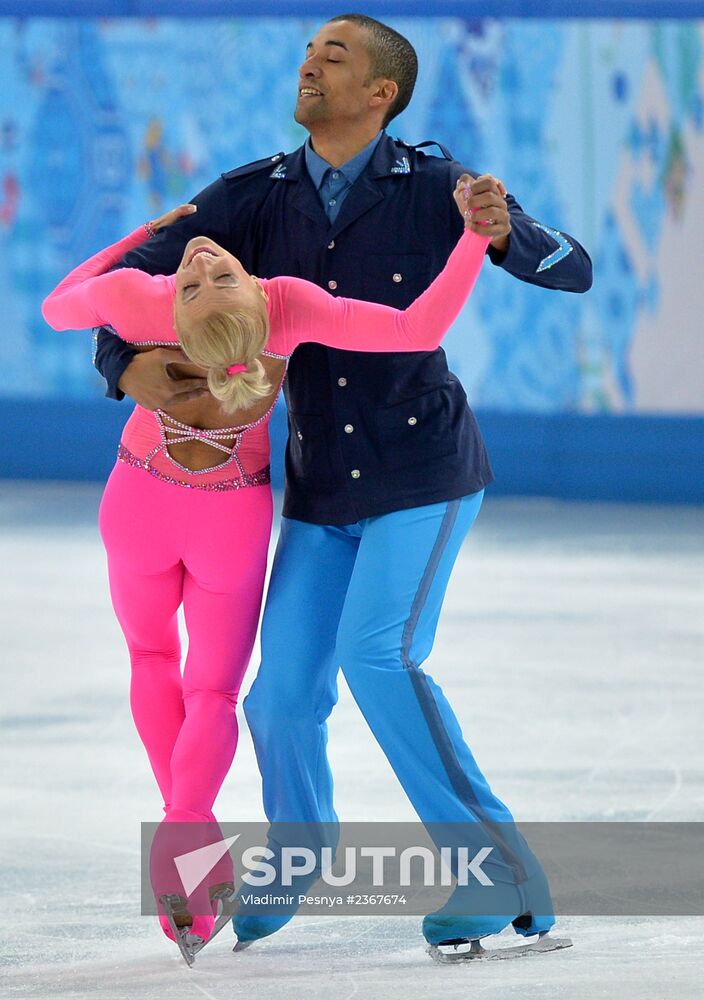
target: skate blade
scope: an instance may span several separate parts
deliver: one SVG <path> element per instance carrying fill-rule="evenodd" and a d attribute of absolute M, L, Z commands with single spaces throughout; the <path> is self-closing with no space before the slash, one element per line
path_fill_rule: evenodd
<path fill-rule="evenodd" d="M 514 959 L 527 955 L 545 953 L 573 947 L 573 941 L 569 938 L 553 938 L 547 933 L 543 933 L 535 942 L 512 947 L 485 949 L 478 940 L 469 941 L 465 944 L 440 946 L 432 945 L 428 948 L 428 953 L 433 960 L 441 964 L 452 964 L 473 961 L 490 961 Z"/>
<path fill-rule="evenodd" d="M 193 947 L 193 954 L 196 955 L 217 936 L 218 933 L 230 922 L 235 910 L 236 893 L 234 890 L 226 893 L 219 893 L 212 897 L 211 902 L 219 901 L 218 915 L 211 934 L 207 941 L 202 939 L 198 938 L 199 943 Z"/>
<path fill-rule="evenodd" d="M 241 952 L 245 950 L 255 943 L 255 940 L 243 941 L 238 940 L 233 948 L 233 952 Z"/>
<path fill-rule="evenodd" d="M 199 936 L 191 934 L 187 927 L 178 927 L 175 922 L 174 911 L 174 906 L 181 905 L 182 901 L 179 896 L 164 895 L 159 898 L 165 910 L 164 911 L 180 952 L 187 965 L 190 969 L 194 964 L 198 946 L 202 947 L 205 942 Z"/>

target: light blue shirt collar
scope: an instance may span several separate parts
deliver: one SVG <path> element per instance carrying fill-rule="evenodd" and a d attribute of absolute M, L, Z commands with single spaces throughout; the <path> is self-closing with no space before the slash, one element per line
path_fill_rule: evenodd
<path fill-rule="evenodd" d="M 334 168 L 337 172 L 341 173 L 350 185 L 354 183 L 368 165 L 383 134 L 382 129 L 370 143 L 351 159 L 338 168 Z M 320 190 L 324 177 L 328 170 L 332 169 L 330 164 L 313 150 L 309 136 L 304 148 L 306 166 L 317 191 Z"/>

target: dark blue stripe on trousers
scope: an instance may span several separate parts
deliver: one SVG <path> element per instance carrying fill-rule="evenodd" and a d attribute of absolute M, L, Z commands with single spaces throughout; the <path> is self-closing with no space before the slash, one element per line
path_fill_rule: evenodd
<path fill-rule="evenodd" d="M 414 599 L 402 635 L 401 660 L 404 667 L 409 673 L 415 694 L 441 761 L 450 782 L 460 800 L 483 824 L 489 821 L 470 781 L 460 763 L 436 702 L 425 675 L 411 658 L 411 647 L 420 616 L 424 608 L 439 565 L 457 520 L 462 499 L 449 501 L 434 545 Z M 526 878 L 526 873 L 519 858 L 497 831 L 495 823 L 489 834 L 499 845 L 505 861 L 513 868 L 516 879 L 520 881 Z"/>

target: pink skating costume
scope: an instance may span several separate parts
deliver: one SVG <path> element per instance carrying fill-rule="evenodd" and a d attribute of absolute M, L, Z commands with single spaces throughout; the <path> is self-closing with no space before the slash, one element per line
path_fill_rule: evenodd
<path fill-rule="evenodd" d="M 123 431 L 116 465 L 108 479 L 100 510 L 100 530 L 106 548 L 112 601 L 128 645 L 131 662 L 130 707 L 165 803 L 167 818 L 213 821 L 212 806 L 233 759 L 237 742 L 236 705 L 241 682 L 251 654 L 259 618 L 272 517 L 268 428 L 270 410 L 253 423 L 217 430 L 203 430 L 180 423 L 161 411 L 152 412 L 136 406 Z M 299 344 L 309 341 L 346 350 L 405 352 L 435 350 L 468 297 L 483 262 L 488 240 L 465 229 L 444 269 L 431 285 L 405 312 L 372 302 L 334 297 L 314 284 L 291 276 L 260 280 L 269 297 L 270 334 L 265 354 L 287 360 Z M 144 226 L 74 269 L 43 302 L 43 314 L 49 325 L 60 330 L 112 325 L 127 343 L 168 347 L 179 344 L 173 324 L 175 276 L 152 276 L 135 269 L 108 270 L 129 250 L 148 238 Z M 217 459 L 208 470 L 193 472 L 171 458 L 168 445 L 191 440 L 205 441 L 216 450 Z M 182 603 L 190 641 L 182 678 L 177 610 Z"/>

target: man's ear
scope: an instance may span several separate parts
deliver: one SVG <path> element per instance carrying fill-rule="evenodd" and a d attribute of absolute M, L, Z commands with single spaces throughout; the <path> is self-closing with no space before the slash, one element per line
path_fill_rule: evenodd
<path fill-rule="evenodd" d="M 376 83 L 370 97 L 370 106 L 376 108 L 386 104 L 389 108 L 393 104 L 397 97 L 399 88 L 396 82 L 391 80 L 381 78 Z"/>

